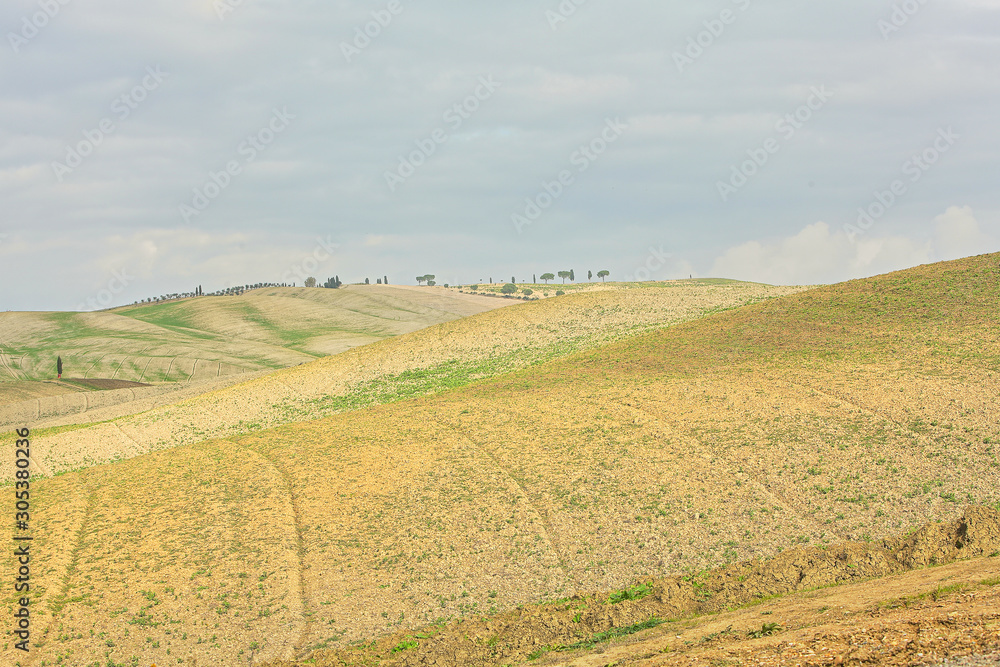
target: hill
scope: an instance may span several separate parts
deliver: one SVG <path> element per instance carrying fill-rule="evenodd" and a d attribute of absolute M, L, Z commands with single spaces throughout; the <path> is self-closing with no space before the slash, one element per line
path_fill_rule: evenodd
<path fill-rule="evenodd" d="M 743 283 L 703 284 L 682 282 L 635 285 L 594 285 L 578 293 L 495 310 L 379 342 L 238 384 L 238 376 L 177 390 L 162 388 L 86 394 L 76 410 L 71 409 L 73 396 L 0 408 L 0 424 L 27 424 L 44 429 L 58 428 L 60 432 L 40 431 L 35 446 L 35 460 L 46 474 L 214 437 L 243 433 L 459 386 L 647 330 L 800 290 Z M 67 432 L 64 428 L 90 422 L 109 422 Z M 480 297 L 493 303 L 513 303 L 505 300 Z M 418 292 L 433 288 L 409 288 Z M 13 448 L 10 438 L 3 446 Z"/>
<path fill-rule="evenodd" d="M 308 362 L 320 357 L 429 326 L 505 306 L 510 302 L 438 288 L 372 285 L 338 289 L 266 288 L 230 297 L 208 297 L 126 307 L 93 313 L 0 313 L 0 427 L 67 418 L 61 424 L 88 421 L 80 415 L 129 403 L 133 406 L 103 415 L 99 419 L 152 409 L 257 377 L 269 371 Z M 64 361 L 64 380 L 55 380 L 56 356 Z"/>
<path fill-rule="evenodd" d="M 504 306 L 507 302 L 442 289 L 375 285 L 346 287 L 338 290 L 297 288 L 266 288 L 230 297 L 202 297 L 155 304 L 143 304 L 90 313 L 44 312 L 0 312 L 0 383 L 16 380 L 41 382 L 55 378 L 56 356 L 63 357 L 65 377 L 115 379 L 143 382 L 173 382 L 197 380 L 286 367 L 443 322 Z"/>
<path fill-rule="evenodd" d="M 298 657 L 452 619 L 494 615 L 525 604 L 571 597 L 579 591 L 624 590 L 647 578 L 694 577 L 707 568 L 772 556 L 796 544 L 831 549 L 836 543 L 878 541 L 930 522 L 954 520 L 968 502 L 997 507 L 998 398 L 1000 257 L 993 254 L 807 291 L 641 334 L 442 393 L 244 435 L 190 444 L 38 482 L 33 549 L 53 555 L 39 566 L 37 594 L 43 658 L 120 663 L 194 657 L 202 664 L 232 665 Z"/>

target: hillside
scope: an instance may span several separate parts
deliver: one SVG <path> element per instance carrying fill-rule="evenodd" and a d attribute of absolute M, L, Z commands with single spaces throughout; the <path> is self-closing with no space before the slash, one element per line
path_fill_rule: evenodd
<path fill-rule="evenodd" d="M 203 297 L 153 304 L 143 304 L 90 313 L 46 312 L 0 312 L 0 393 L 9 389 L 3 384 L 14 380 L 40 382 L 55 379 L 56 356 L 63 357 L 65 378 L 107 378 L 151 383 L 189 381 L 287 367 L 432 325 L 504 306 L 511 302 L 435 288 L 372 285 L 347 287 L 337 290 L 297 288 L 266 288 L 231 297 Z"/>
<path fill-rule="evenodd" d="M 593 285 L 578 293 L 494 310 L 383 341 L 241 383 L 239 376 L 179 389 L 163 387 L 82 395 L 83 403 L 71 410 L 76 395 L 0 408 L 0 425 L 26 423 L 41 429 L 61 428 L 91 422 L 109 422 L 67 432 L 40 431 L 35 446 L 35 461 L 48 474 L 210 438 L 248 432 L 459 386 L 654 328 L 689 320 L 712 312 L 802 290 L 742 283 L 708 284 L 681 282 L 635 285 Z M 496 303 L 517 303 L 506 300 L 478 297 Z M 418 292 L 432 288 L 409 288 Z M 12 439 L 2 445 L 11 448 Z"/>
<path fill-rule="evenodd" d="M 59 425 L 89 421 L 86 414 L 99 412 L 98 420 L 149 410 L 252 379 L 273 370 L 308 362 L 322 356 L 507 305 L 513 302 L 437 288 L 375 285 L 346 287 L 338 290 L 294 288 L 259 289 L 234 297 L 209 297 L 127 307 L 94 313 L 0 313 L 0 427 L 60 420 Z M 64 360 L 64 380 L 55 380 L 56 356 Z"/>
<path fill-rule="evenodd" d="M 35 549 L 54 556 L 38 565 L 39 627 L 47 628 L 43 657 L 120 663 L 194 657 L 201 664 L 233 665 L 296 657 L 446 620 L 506 612 L 521 604 L 573 596 L 577 591 L 622 590 L 641 579 L 688 575 L 737 561 L 769 557 L 795 544 L 819 547 L 898 535 L 928 522 L 953 520 L 967 503 L 997 506 L 1000 334 L 1000 256 L 988 255 L 812 290 L 636 335 L 502 376 L 437 394 L 244 435 L 184 445 L 38 482 Z"/>
<path fill-rule="evenodd" d="M 398 632 L 371 643 L 315 654 L 307 662 L 271 664 L 275 667 L 309 664 L 319 667 L 371 666 L 403 667 L 427 664 L 520 664 L 604 667 L 610 665 L 844 665 L 894 665 L 935 664 L 943 658 L 991 653 L 1000 647 L 1000 513 L 971 506 L 961 518 L 946 524 L 930 524 L 911 535 L 878 543 L 841 543 L 828 548 L 796 547 L 768 560 L 742 563 L 691 575 L 644 581 L 622 590 L 578 595 L 481 618 L 472 618 L 411 632 Z"/>

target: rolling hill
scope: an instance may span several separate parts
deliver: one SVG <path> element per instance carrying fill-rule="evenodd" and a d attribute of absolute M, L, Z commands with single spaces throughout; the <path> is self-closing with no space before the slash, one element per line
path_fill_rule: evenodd
<path fill-rule="evenodd" d="M 216 378 L 229 375 L 287 367 L 432 325 L 504 306 L 511 302 L 436 288 L 373 285 L 347 287 L 337 290 L 297 288 L 272 288 L 255 290 L 234 297 L 204 297 L 153 304 L 143 304 L 90 313 L 44 312 L 0 312 L 0 382 L 54 380 L 57 355 L 64 360 L 64 377 L 117 379 L 144 382 L 174 382 Z"/>
<path fill-rule="evenodd" d="M 440 393 L 253 432 L 146 452 L 137 441 L 133 458 L 40 480 L 35 495 L 36 550 L 51 555 L 39 563 L 36 626 L 44 640 L 37 659 L 78 664 L 197 659 L 198 664 L 238 665 L 294 658 L 448 620 L 501 613 L 527 603 L 568 598 L 580 591 L 626 590 L 640 579 L 687 575 L 749 559 L 770 557 L 795 544 L 827 548 L 844 541 L 876 541 L 934 521 L 951 521 L 971 502 L 998 507 L 1000 336 L 1000 256 L 987 255 L 806 291 L 631 336 Z M 445 347 L 450 325 L 445 325 L 411 354 L 418 356 L 434 340 Z M 525 304 L 500 312 L 514 318 L 537 304 Z M 272 401 L 272 397 L 249 391 L 242 400 Z"/>
<path fill-rule="evenodd" d="M 35 443 L 35 460 L 45 475 L 213 437 L 233 435 L 419 395 L 494 376 L 649 329 L 696 318 L 721 309 L 733 308 L 802 289 L 730 282 L 722 285 L 682 282 L 635 285 L 593 285 L 585 291 L 486 312 L 375 343 L 278 372 L 250 376 L 253 380 L 235 376 L 196 386 L 132 389 L 61 397 L 0 408 L 0 425 L 28 424 L 42 428 Z M 91 422 L 100 422 L 86 429 L 66 428 Z M 14 441 L 8 438 L 0 447 L 10 449 Z M 478 297 L 502 304 L 509 301 Z"/>
<path fill-rule="evenodd" d="M 259 289 L 234 297 L 208 297 L 134 306 L 93 313 L 0 313 L 0 427 L 67 418 L 60 424 L 87 421 L 85 414 L 131 402 L 131 412 L 144 411 L 251 379 L 276 369 L 300 364 L 354 347 L 507 305 L 510 301 L 437 288 L 375 285 L 346 287 L 338 290 L 294 288 Z M 64 359 L 64 380 L 55 379 L 56 356 Z M 111 414 L 129 414 L 128 408 Z"/>

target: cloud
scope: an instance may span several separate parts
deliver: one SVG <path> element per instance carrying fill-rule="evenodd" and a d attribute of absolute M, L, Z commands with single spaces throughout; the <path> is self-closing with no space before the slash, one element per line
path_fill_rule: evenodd
<path fill-rule="evenodd" d="M 988 236 L 981 231 L 980 226 L 970 206 L 952 206 L 934 219 L 935 225 L 936 240 L 940 259 L 953 259 L 987 252 L 990 247 L 995 245 Z"/>
<path fill-rule="evenodd" d="M 292 12 L 275 0 L 236 3 L 221 21 L 212 0 L 68 3 L 16 54 L 6 42 L 0 53 L 0 232 L 11 235 L 1 248 L 0 282 L 19 285 L 3 295 L 5 308 L 61 308 L 77 303 L 66 294 L 106 283 L 108 271 L 126 262 L 150 276 L 134 283 L 140 297 L 184 288 L 196 280 L 206 287 L 270 279 L 328 233 L 345 244 L 334 271 L 342 276 L 448 274 L 450 282 L 470 282 L 486 276 L 538 274 L 559 267 L 602 267 L 621 277 L 645 265 L 649 244 L 664 245 L 677 259 L 657 275 L 697 274 L 719 257 L 714 269 L 777 282 L 828 281 L 976 249 L 983 235 L 1000 236 L 985 214 L 1000 207 L 989 173 L 1000 139 L 993 112 L 999 104 L 995 0 L 964 0 L 958 11 L 931 2 L 888 43 L 875 27 L 888 10 L 860 0 L 831 3 L 754 3 L 680 76 L 671 56 L 720 14 L 718 1 L 586 3 L 553 33 L 544 12 L 559 3 L 410 3 L 349 63 L 340 48 L 386 3 L 304 2 Z M 872 233 L 896 234 L 849 245 L 831 227 L 886 184 L 943 123 L 966 136 Z M 774 121 L 802 103 L 805 90 L 821 84 L 836 94 L 829 106 L 775 155 L 738 197 L 723 205 L 714 187 L 735 160 L 773 134 Z M 473 91 L 483 75 L 503 83 L 395 194 L 382 175 L 444 122 L 444 114 Z M 522 236 L 515 235 L 509 216 L 564 169 L 573 169 L 574 185 Z M 231 160 L 240 160 L 244 170 L 187 228 L 177 209 Z M 631 125 L 619 144 L 580 173 L 569 159 L 612 117 Z M 297 119 L 248 165 L 238 146 L 263 128 L 274 108 L 286 107 Z M 116 126 L 78 167 L 59 181 L 52 168 L 107 118 Z M 158 65 L 170 76 L 123 118 L 113 109 Z M 0 23 L 15 31 L 39 9 L 36 0 L 0 2 Z M 957 201 L 977 207 L 979 236 L 968 219 L 945 209 Z M 901 229 L 896 215 L 915 221 Z"/>
<path fill-rule="evenodd" d="M 864 239 L 855 244 L 840 230 L 833 232 L 826 222 L 818 222 L 807 226 L 795 235 L 769 242 L 752 241 L 730 248 L 715 260 L 709 275 L 773 284 L 824 284 L 887 272 L 931 261 L 932 249 L 929 243 L 919 243 L 909 238 L 894 236 Z"/>
<path fill-rule="evenodd" d="M 843 231 L 832 231 L 826 222 L 812 223 L 794 235 L 767 241 L 750 241 L 728 249 L 713 262 L 710 275 L 734 278 L 772 284 L 824 284 L 880 274 L 931 262 L 951 260 L 1000 250 L 1000 243 L 982 230 L 971 206 L 951 206 L 935 218 L 931 240 L 919 240 L 915 237 L 895 235 L 858 237 L 853 243 Z"/>

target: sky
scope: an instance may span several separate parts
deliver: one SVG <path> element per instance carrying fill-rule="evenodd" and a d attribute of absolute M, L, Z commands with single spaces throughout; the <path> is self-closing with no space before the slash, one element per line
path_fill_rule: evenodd
<path fill-rule="evenodd" d="M 740 0 L 558 0 L 464 3 L 427 0 L 143 0 L 4 0 L 0 19 L 0 310 L 89 310 L 202 287 L 207 291 L 253 282 L 302 282 L 306 276 L 411 284 L 428 272 L 447 284 L 530 279 L 545 272 L 609 270 L 611 281 L 722 277 L 778 284 L 830 283 L 1000 249 L 1000 0 L 842 0 L 831 2 Z"/>

